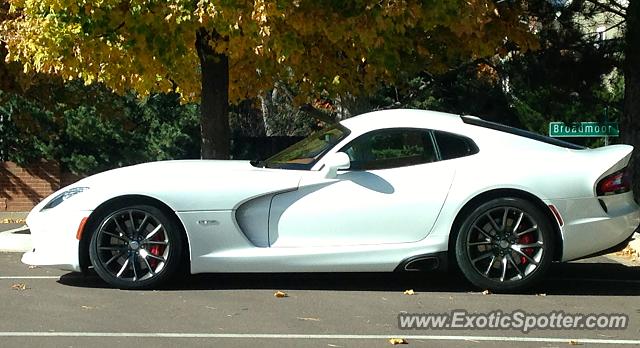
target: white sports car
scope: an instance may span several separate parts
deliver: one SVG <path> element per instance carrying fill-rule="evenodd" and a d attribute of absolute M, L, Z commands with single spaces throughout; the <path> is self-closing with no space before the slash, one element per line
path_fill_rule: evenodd
<path fill-rule="evenodd" d="M 123 288 L 152 288 L 187 268 L 192 274 L 208 272 L 369 272 L 431 270 L 455 264 L 469 281 L 479 288 L 497 291 L 513 291 L 527 288 L 542 277 L 553 261 L 567 261 L 592 255 L 625 243 L 640 223 L 640 210 L 633 198 L 627 166 L 633 147 L 623 144 L 590 149 L 472 117 L 418 110 L 389 110 L 360 115 L 320 131 L 263 162 L 212 160 L 165 161 L 120 168 L 88 177 L 51 195 L 35 207 L 27 218 L 35 247 L 21 259 L 25 264 L 54 267 L 79 272 L 91 267 L 111 286 Z"/>

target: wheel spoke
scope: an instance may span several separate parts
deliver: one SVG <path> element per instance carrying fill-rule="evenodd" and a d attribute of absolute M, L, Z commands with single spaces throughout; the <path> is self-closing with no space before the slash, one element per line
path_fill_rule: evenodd
<path fill-rule="evenodd" d="M 500 231 L 500 229 L 497 225 L 493 218 L 491 217 L 490 213 L 486 213 L 485 215 L 489 220 L 492 226 L 496 232 L 499 231 Z"/>
<path fill-rule="evenodd" d="M 537 225 L 534 225 L 534 226 L 530 228 L 525 230 L 525 231 L 518 233 L 516 233 L 516 236 L 520 237 L 521 236 L 534 231 L 537 230 Z"/>
<path fill-rule="evenodd" d="M 127 248 L 126 244 L 121 246 L 110 246 L 98 247 L 99 250 L 115 251 L 119 251 L 126 250 Z"/>
<path fill-rule="evenodd" d="M 137 257 L 135 253 L 132 253 L 131 257 L 130 255 L 130 261 L 133 271 L 134 275 L 133 277 L 133 281 L 137 281 L 138 279 L 138 273 L 136 267 L 136 259 Z"/>
<path fill-rule="evenodd" d="M 516 232 L 520 225 L 524 216 L 524 212 L 520 212 L 520 213 L 516 222 L 514 225 L 513 230 L 512 228 L 513 233 L 517 233 Z"/>
<path fill-rule="evenodd" d="M 490 261 L 488 266 L 484 273 L 484 274 L 486 277 L 489 273 L 496 259 L 496 256 L 494 255 L 492 255 L 492 257 L 491 261 Z"/>
<path fill-rule="evenodd" d="M 527 248 L 541 248 L 543 247 L 543 243 L 542 241 L 538 241 L 538 242 L 527 244 L 514 244 L 513 247 L 515 247 L 521 250 Z"/>
<path fill-rule="evenodd" d="M 493 253 L 487 252 L 480 256 L 472 260 L 471 260 L 474 264 L 489 257 L 493 256 Z"/>
<path fill-rule="evenodd" d="M 141 245 L 145 245 L 149 244 L 154 245 L 168 245 L 168 242 L 160 241 L 156 241 L 150 240 L 148 241 L 143 241 L 142 240 Z"/>
<path fill-rule="evenodd" d="M 129 263 L 129 258 L 127 258 L 120 269 L 116 275 L 116 277 L 120 278 L 126 269 Z"/>
<path fill-rule="evenodd" d="M 125 236 L 127 235 L 120 236 L 113 233 L 109 232 L 103 230 L 102 233 L 109 236 L 119 239 L 123 241 L 128 242 L 131 240 Z"/>
<path fill-rule="evenodd" d="M 119 229 L 122 234 L 128 238 L 127 233 L 127 231 L 122 227 L 118 221 L 118 216 L 113 216 L 113 221 L 115 222 L 117 229 Z"/>
<path fill-rule="evenodd" d="M 502 273 L 500 279 L 501 282 L 504 282 L 506 276 L 507 268 L 507 261 L 506 257 L 503 256 L 501 260 L 502 268 Z"/>
<path fill-rule="evenodd" d="M 107 266 L 117 259 L 122 256 L 126 253 L 126 250 L 124 250 L 119 253 L 118 253 L 113 256 L 107 261 L 104 263 L 106 267 Z"/>
<path fill-rule="evenodd" d="M 524 274 L 519 268 L 517 264 L 515 262 L 512 255 L 509 253 L 508 255 L 507 253 L 508 260 L 512 265 L 514 268 L 518 273 L 520 277 L 520 279 L 523 279 L 525 275 Z"/>
<path fill-rule="evenodd" d="M 154 228 L 150 233 L 146 235 L 143 241 L 143 243 L 144 243 L 148 242 L 150 238 L 152 238 L 161 228 L 162 230 L 162 225 L 160 224 Z"/>
<path fill-rule="evenodd" d="M 509 208 L 505 208 L 502 220 L 502 225 L 500 230 L 501 232 L 505 232 L 506 231 L 507 217 L 509 210 Z"/>
<path fill-rule="evenodd" d="M 162 262 L 165 262 L 165 259 L 162 257 L 157 256 L 151 253 L 148 253 L 147 256 Z"/>
<path fill-rule="evenodd" d="M 132 237 L 135 237 L 137 231 L 135 227 L 135 222 L 133 216 L 133 211 L 131 210 L 130 209 L 128 213 L 131 225 L 131 227 L 130 229 Z"/>
<path fill-rule="evenodd" d="M 493 237 L 491 236 L 482 229 L 477 226 L 478 225 L 473 225 L 473 229 L 474 228 L 477 230 L 488 239 L 491 240 L 493 240 Z"/>
<path fill-rule="evenodd" d="M 149 217 L 150 216 L 145 214 L 145 216 L 136 231 L 139 234 L 144 228 L 145 227 Z"/>
<path fill-rule="evenodd" d="M 469 246 L 471 246 L 486 245 L 491 244 L 491 241 L 489 240 L 485 240 L 487 241 L 481 241 L 468 243 Z"/>
<path fill-rule="evenodd" d="M 520 255 L 526 258 L 528 261 L 537 266 L 538 264 L 538 262 L 532 258 L 527 254 L 518 249 L 514 248 L 511 249 Z"/>
<path fill-rule="evenodd" d="M 141 258 L 144 262 L 146 267 L 149 271 L 149 272 L 153 277 L 155 274 L 155 272 L 149 263 L 146 258 L 147 255 L 145 254 L 141 254 L 142 257 Z"/>

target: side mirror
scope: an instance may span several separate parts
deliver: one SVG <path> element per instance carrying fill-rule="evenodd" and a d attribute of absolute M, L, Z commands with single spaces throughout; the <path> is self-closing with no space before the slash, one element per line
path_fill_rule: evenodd
<path fill-rule="evenodd" d="M 324 166 L 323 170 L 325 178 L 329 178 L 329 179 L 337 177 L 337 171 L 343 169 L 350 169 L 350 158 L 346 153 L 342 152 L 338 152 L 327 155 Z"/>

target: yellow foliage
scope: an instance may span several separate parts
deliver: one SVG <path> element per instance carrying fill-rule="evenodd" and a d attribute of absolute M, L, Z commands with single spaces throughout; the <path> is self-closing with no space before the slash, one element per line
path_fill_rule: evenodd
<path fill-rule="evenodd" d="M 394 81 L 399 71 L 444 70 L 455 60 L 494 55 L 502 49 L 506 36 L 524 49 L 535 48 L 536 43 L 526 26 L 518 21 L 517 11 L 498 11 L 493 0 L 465 0 L 433 1 L 427 6 L 419 0 L 371 0 L 355 2 L 321 2 L 310 0 L 298 0 L 285 4 L 277 0 L 232 1 L 152 0 L 9 0 L 10 8 L 20 16 L 3 21 L 0 27 L 0 40 L 5 41 L 9 51 L 8 60 L 21 61 L 26 72 L 56 73 L 66 79 L 82 78 L 87 83 L 101 82 L 118 92 L 133 89 L 144 95 L 154 91 L 178 90 L 186 102 L 198 99 L 200 91 L 199 60 L 194 46 L 196 31 L 201 27 L 214 31 L 221 36 L 210 43 L 216 52 L 228 55 L 230 63 L 230 101 L 251 97 L 272 86 L 274 81 L 285 80 L 295 84 L 302 93 L 298 101 L 303 102 L 320 94 L 366 91 L 381 81 Z"/>

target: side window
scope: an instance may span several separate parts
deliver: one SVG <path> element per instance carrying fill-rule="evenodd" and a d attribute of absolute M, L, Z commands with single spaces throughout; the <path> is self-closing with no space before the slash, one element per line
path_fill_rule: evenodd
<path fill-rule="evenodd" d="M 456 158 L 467 156 L 477 153 L 479 150 L 472 140 L 462 136 L 440 131 L 434 131 L 435 140 L 436 140 L 442 160 L 446 160 Z"/>
<path fill-rule="evenodd" d="M 351 160 L 351 170 L 364 170 L 383 169 L 415 165 L 419 164 L 432 162 L 436 160 L 435 152 L 429 131 L 416 129 L 386 129 L 388 130 L 376 131 L 362 135 L 341 149 L 341 151 L 347 153 Z"/>

